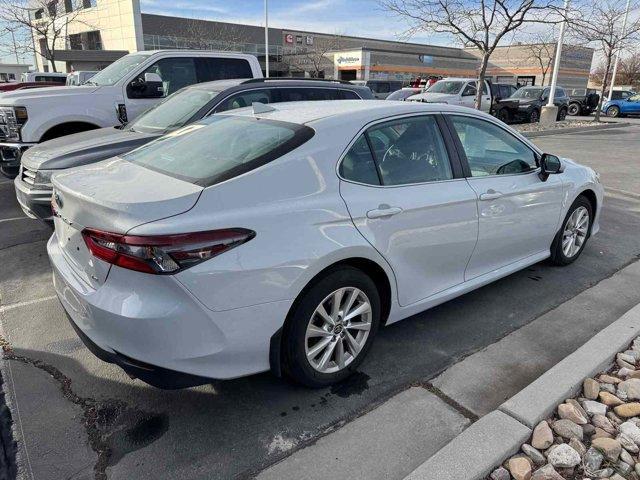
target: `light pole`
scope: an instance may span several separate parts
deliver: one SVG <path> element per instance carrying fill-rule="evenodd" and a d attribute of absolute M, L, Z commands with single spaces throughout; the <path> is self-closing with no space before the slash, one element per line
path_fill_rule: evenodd
<path fill-rule="evenodd" d="M 550 90 L 547 104 L 542 109 L 540 120 L 540 124 L 551 124 L 556 121 L 558 110 L 554 103 L 555 93 L 562 51 L 563 43 L 567 22 L 566 18 L 568 15 L 570 0 L 565 0 L 564 6 L 565 18 L 561 24 L 555 55 Z"/>
<path fill-rule="evenodd" d="M 616 78 L 619 61 L 620 55 L 621 45 L 620 45 L 616 54 L 612 76 L 611 84 L 610 86 L 608 98 L 609 102 L 611 100 L 614 86 Z M 628 16 L 630 8 L 630 0 L 627 0 L 625 15 L 623 20 L 621 37 L 624 38 Z"/>
<path fill-rule="evenodd" d="M 264 0 L 265 22 L 265 69 L 266 77 L 269 78 L 269 43 L 268 20 L 268 0 Z"/>

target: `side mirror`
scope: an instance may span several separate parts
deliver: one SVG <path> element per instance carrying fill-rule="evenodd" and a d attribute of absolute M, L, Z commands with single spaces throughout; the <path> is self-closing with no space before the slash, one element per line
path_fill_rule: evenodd
<path fill-rule="evenodd" d="M 557 156 L 545 153 L 540 157 L 540 171 L 539 176 L 542 181 L 547 181 L 549 174 L 555 174 L 562 173 L 563 169 L 562 164 L 560 160 Z"/>
<path fill-rule="evenodd" d="M 164 91 L 162 79 L 157 73 L 150 72 L 146 72 L 143 77 L 138 77 L 129 84 L 129 96 L 133 98 L 159 98 L 164 96 Z"/>

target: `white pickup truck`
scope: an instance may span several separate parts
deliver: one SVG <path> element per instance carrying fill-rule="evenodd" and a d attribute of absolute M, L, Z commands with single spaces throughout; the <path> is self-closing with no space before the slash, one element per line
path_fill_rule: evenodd
<path fill-rule="evenodd" d="M 427 103 L 444 103 L 469 107 L 474 108 L 475 102 L 477 81 L 472 78 L 460 78 L 449 77 L 440 80 L 434 84 L 422 93 L 407 98 L 407 101 L 419 101 Z M 489 83 L 486 79 L 482 94 L 481 110 L 489 112 L 492 102 L 492 91 Z"/>
<path fill-rule="evenodd" d="M 11 91 L 0 95 L 0 171 L 7 176 L 16 176 L 22 152 L 34 144 L 73 133 L 127 123 L 168 95 L 190 84 L 208 81 L 237 78 L 262 78 L 262 73 L 257 57 L 247 54 L 191 50 L 138 51 L 123 57 L 102 70 L 81 86 L 55 87 Z"/>

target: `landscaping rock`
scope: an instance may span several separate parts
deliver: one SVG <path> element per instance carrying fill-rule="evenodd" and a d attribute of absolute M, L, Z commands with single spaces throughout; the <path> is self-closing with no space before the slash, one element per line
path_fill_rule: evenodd
<path fill-rule="evenodd" d="M 616 389 L 615 385 L 611 384 L 604 383 L 600 384 L 600 391 L 604 391 L 608 392 L 612 394 L 616 394 Z"/>
<path fill-rule="evenodd" d="M 535 463 L 538 467 L 547 463 L 547 461 L 545 457 L 540 451 L 536 449 L 532 446 L 528 444 L 523 444 L 521 450 L 533 461 L 534 465 Z"/>
<path fill-rule="evenodd" d="M 609 438 L 597 438 L 592 441 L 592 447 L 600 451 L 604 455 L 607 460 L 614 462 L 618 460 L 621 450 L 621 444 L 617 440 Z"/>
<path fill-rule="evenodd" d="M 584 456 L 583 461 L 587 474 L 590 474 L 599 470 L 604 460 L 604 455 L 600 451 L 593 447 L 590 447 Z"/>
<path fill-rule="evenodd" d="M 583 431 L 585 436 L 591 436 L 595 433 L 595 429 L 594 425 L 590 424 L 585 424 L 587 425 L 583 425 Z"/>
<path fill-rule="evenodd" d="M 628 403 L 617 406 L 613 409 L 618 416 L 625 418 L 632 417 L 640 415 L 640 403 L 636 402 L 631 402 L 633 403 Z"/>
<path fill-rule="evenodd" d="M 626 395 L 627 400 L 640 400 L 640 379 L 636 378 L 631 378 L 620 383 L 617 387 L 617 391 L 619 395 Z"/>
<path fill-rule="evenodd" d="M 573 468 L 581 462 L 581 458 L 577 451 L 575 450 L 567 444 L 563 444 L 557 446 L 551 453 L 548 458 L 550 464 L 557 468 Z"/>
<path fill-rule="evenodd" d="M 608 406 L 613 407 L 620 405 L 624 403 L 621 399 L 610 393 L 605 391 L 603 391 L 599 393 L 599 398 L 601 402 L 602 403 Z"/>
<path fill-rule="evenodd" d="M 621 424 L 619 428 L 621 433 L 622 434 L 632 440 L 636 445 L 640 445 L 640 428 L 634 422 L 628 421 Z"/>
<path fill-rule="evenodd" d="M 515 480 L 530 480 L 532 473 L 532 469 L 531 465 L 528 460 L 522 457 L 514 457 L 509 460 L 508 465 L 509 471 Z"/>
<path fill-rule="evenodd" d="M 598 377 L 599 381 L 603 383 L 615 384 L 619 384 L 622 380 L 614 376 L 609 375 L 605 374 L 603 374 Z"/>
<path fill-rule="evenodd" d="M 578 425 L 570 420 L 562 419 L 555 422 L 552 427 L 554 432 L 561 437 L 568 440 L 574 437 L 582 440 L 584 435 L 582 427 Z"/>
<path fill-rule="evenodd" d="M 624 422 L 612 411 L 608 411 L 606 416 L 611 422 L 617 425 L 619 425 Z"/>
<path fill-rule="evenodd" d="M 614 474 L 614 470 L 611 468 L 605 468 L 592 473 L 591 475 L 595 478 L 607 478 L 612 477 L 610 476 Z"/>
<path fill-rule="evenodd" d="M 607 409 L 608 407 L 602 403 L 591 400 L 585 400 L 582 404 L 585 411 L 590 415 L 594 415 L 598 414 L 602 415 L 606 415 Z"/>
<path fill-rule="evenodd" d="M 636 360 L 633 356 L 623 353 L 618 353 L 616 357 L 618 361 L 619 360 L 629 364 L 635 367 Z"/>
<path fill-rule="evenodd" d="M 593 400 L 597 399 L 600 388 L 600 384 L 595 380 L 591 378 L 586 378 L 583 383 L 583 390 L 584 396 L 588 399 Z"/>
<path fill-rule="evenodd" d="M 570 439 L 569 444 L 569 446 L 578 452 L 578 453 L 581 457 L 584 456 L 587 450 L 585 446 L 581 441 L 574 437 L 574 438 Z"/>
<path fill-rule="evenodd" d="M 622 447 L 629 452 L 633 453 L 637 453 L 639 452 L 639 448 L 633 440 L 627 435 L 623 433 L 617 437 L 617 439 L 621 444 Z"/>
<path fill-rule="evenodd" d="M 547 464 L 534 472 L 530 480 L 564 480 L 564 478 L 556 471 L 552 465 Z"/>
<path fill-rule="evenodd" d="M 600 428 L 596 427 L 595 430 L 594 434 L 592 436 L 592 440 L 598 438 L 611 438 L 615 437 L 611 434 Z"/>
<path fill-rule="evenodd" d="M 585 416 L 572 405 L 567 403 L 565 403 L 558 406 L 558 416 L 562 419 L 567 419 L 579 425 L 583 425 L 588 423 L 588 418 Z"/>
<path fill-rule="evenodd" d="M 623 368 L 620 369 L 617 374 L 620 377 L 625 378 L 629 377 L 633 378 L 631 376 L 635 370 L 628 368 L 623 367 Z"/>
<path fill-rule="evenodd" d="M 490 474 L 490 479 L 493 480 L 511 480 L 510 472 L 503 467 L 499 467 Z"/>
<path fill-rule="evenodd" d="M 545 450 L 552 445 L 554 440 L 552 431 L 549 425 L 546 421 L 541 421 L 534 429 L 532 437 L 531 445 L 535 448 L 539 450 Z"/>
<path fill-rule="evenodd" d="M 594 415 L 592 419 L 592 424 L 596 427 L 600 428 L 606 432 L 612 434 L 616 434 L 617 432 L 616 428 L 607 417 L 600 415 Z"/>
<path fill-rule="evenodd" d="M 616 359 L 616 363 L 622 368 L 633 370 L 635 369 L 635 365 L 632 363 L 630 363 L 620 357 L 619 353 Z"/>
<path fill-rule="evenodd" d="M 621 451 L 620 456 L 620 460 L 625 463 L 629 465 L 631 469 L 635 463 L 632 456 L 623 448 Z"/>
<path fill-rule="evenodd" d="M 566 400 L 565 403 L 567 403 L 574 406 L 585 418 L 588 418 L 589 416 L 587 413 L 576 399 L 571 398 Z"/>

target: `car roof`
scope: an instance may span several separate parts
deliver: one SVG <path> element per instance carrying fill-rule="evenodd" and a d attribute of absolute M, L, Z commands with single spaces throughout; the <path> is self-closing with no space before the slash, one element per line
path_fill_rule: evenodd
<path fill-rule="evenodd" d="M 323 120 L 367 123 L 372 120 L 403 114 L 420 113 L 456 112 L 491 117 L 487 114 L 469 108 L 443 104 L 434 104 L 419 102 L 407 102 L 383 100 L 332 100 L 326 101 L 287 102 L 268 105 L 269 111 L 254 114 L 252 106 L 219 113 L 223 115 L 249 116 L 301 124 L 313 124 Z"/>
<path fill-rule="evenodd" d="M 233 88 L 236 91 L 247 89 L 281 87 L 289 87 L 293 86 L 298 87 L 319 88 L 339 88 L 349 90 L 358 91 L 369 90 L 366 86 L 352 84 L 338 81 L 322 80 L 313 80 L 293 78 L 285 78 L 271 79 L 265 78 L 263 79 L 235 79 L 219 80 L 194 84 L 187 87 L 189 89 L 199 89 L 209 91 L 222 91 Z"/>

